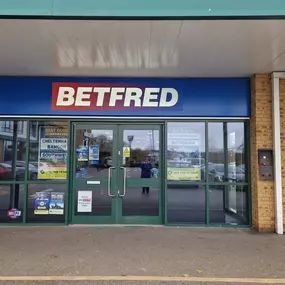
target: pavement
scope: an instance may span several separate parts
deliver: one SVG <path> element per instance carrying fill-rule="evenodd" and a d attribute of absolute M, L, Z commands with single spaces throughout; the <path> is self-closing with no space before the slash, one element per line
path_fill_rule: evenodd
<path fill-rule="evenodd" d="M 150 227 L 92 227 L 88 226 L 56 227 L 8 227 L 0 227 L 0 284 L 100 284 L 104 285 L 119 284 L 127 285 L 132 284 L 222 284 L 226 282 L 230 284 L 277 284 L 285 284 L 285 237 L 272 234 L 262 234 L 246 229 L 202 228 Z M 28 281 L 23 280 L 25 276 L 38 276 L 39 281 L 32 280 Z M 61 280 L 53 280 L 50 276 L 60 277 Z M 5 280 L 6 276 L 10 276 L 11 281 Z M 46 277 L 50 278 L 49 281 L 42 280 Z"/>

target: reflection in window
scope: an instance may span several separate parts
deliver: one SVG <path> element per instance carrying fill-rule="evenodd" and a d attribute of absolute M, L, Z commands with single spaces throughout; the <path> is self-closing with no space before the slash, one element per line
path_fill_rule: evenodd
<path fill-rule="evenodd" d="M 122 151 L 123 153 L 123 166 L 127 167 L 127 178 L 158 178 L 160 174 L 159 171 L 160 148 L 159 139 L 159 130 L 148 129 L 150 130 L 124 130 L 123 134 L 124 146 Z"/>
<path fill-rule="evenodd" d="M 87 129 L 78 129 L 76 132 L 76 178 L 91 178 L 106 179 L 108 176 L 108 169 L 113 166 L 113 130 Z"/>
<path fill-rule="evenodd" d="M 24 185 L 20 185 L 18 184 L 14 185 L 0 184 L 0 223 L 6 223 L 21 222 L 23 217 L 23 213 L 24 191 Z M 20 213 L 21 215 L 14 218 L 12 218 L 8 216 L 8 211 L 12 209 L 16 209 L 21 212 Z"/>
<path fill-rule="evenodd" d="M 183 184 L 181 185 L 169 184 L 168 187 L 168 212 L 167 214 L 169 223 L 181 223 L 206 224 L 206 206 L 205 185 L 192 185 L 194 184 L 187 185 Z"/>
<path fill-rule="evenodd" d="M 167 128 L 167 147 L 168 145 L 167 154 L 167 177 L 168 181 L 180 181 L 199 182 L 204 181 L 205 177 L 204 173 L 205 167 L 205 123 L 168 123 Z"/>
<path fill-rule="evenodd" d="M 225 124 L 220 122 L 216 122 L 218 123 L 209 123 L 208 126 L 208 149 L 209 147 L 208 154 L 208 176 L 209 182 L 222 182 L 224 181 L 225 171 L 225 160 L 224 137 L 224 130 Z"/>
<path fill-rule="evenodd" d="M 235 123 L 227 123 L 228 145 L 228 174 L 229 182 L 246 182 L 246 177 L 245 173 L 246 169 L 245 165 L 245 146 L 244 133 L 245 135 L 244 128 L 244 123 L 233 122 Z"/>
<path fill-rule="evenodd" d="M 202 224 L 206 223 L 206 205 L 205 186 L 197 184 L 205 181 L 205 123 L 195 122 L 184 122 L 174 123 L 175 122 L 167 124 L 167 161 L 168 199 L 167 203 L 168 211 L 168 222 L 173 223 L 187 223 Z"/>
<path fill-rule="evenodd" d="M 68 139 L 68 129 L 67 122 L 56 122 L 36 121 L 30 122 L 30 137 L 29 160 L 29 180 L 65 180 L 67 176 L 67 161 Z"/>
<path fill-rule="evenodd" d="M 210 223 L 213 224 L 220 224 L 241 225 L 245 225 L 249 223 L 248 218 L 248 186 L 235 185 L 231 185 L 216 187 L 211 184 L 209 194 L 209 201 Z"/>
<path fill-rule="evenodd" d="M 9 180 L 24 180 L 25 172 L 26 141 L 26 128 L 27 124 L 26 121 L 0 121 L 0 181 Z M 23 166 L 18 164 L 23 162 Z"/>
<path fill-rule="evenodd" d="M 63 223 L 65 220 L 65 202 L 66 184 L 30 184 L 28 187 L 28 194 L 27 217 L 27 222 L 56 222 Z"/>

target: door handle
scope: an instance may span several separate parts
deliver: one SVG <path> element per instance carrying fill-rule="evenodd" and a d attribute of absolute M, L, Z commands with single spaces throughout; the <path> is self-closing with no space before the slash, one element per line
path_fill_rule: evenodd
<path fill-rule="evenodd" d="M 108 172 L 108 182 L 107 189 L 108 187 L 108 192 L 107 192 L 109 197 L 114 197 L 116 196 L 112 194 L 111 191 L 111 183 L 112 173 L 112 169 L 115 169 L 115 167 L 109 167 Z"/>
<path fill-rule="evenodd" d="M 127 169 L 125 167 L 121 167 L 119 168 L 124 170 L 123 185 L 123 194 L 119 194 L 120 197 L 124 197 L 126 194 L 126 183 Z"/>

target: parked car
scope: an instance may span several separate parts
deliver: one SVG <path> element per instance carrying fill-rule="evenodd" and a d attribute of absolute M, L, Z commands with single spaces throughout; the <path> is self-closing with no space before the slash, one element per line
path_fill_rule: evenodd
<path fill-rule="evenodd" d="M 233 165 L 229 165 L 228 168 L 228 177 L 225 177 L 225 169 L 224 164 L 218 164 L 212 163 L 208 165 L 209 181 L 212 182 L 245 182 L 245 175 L 244 171 L 240 167 Z"/>
<path fill-rule="evenodd" d="M 25 174 L 26 165 L 25 161 L 16 161 L 16 170 L 19 176 L 23 178 Z M 29 163 L 29 179 L 32 180 L 37 180 L 38 174 L 38 169 L 33 164 Z M 11 167 L 12 163 L 13 162 L 9 161 L 5 163 L 9 164 Z"/>
<path fill-rule="evenodd" d="M 0 180 L 10 180 L 12 177 L 11 166 L 5 163 L 0 163 Z"/>

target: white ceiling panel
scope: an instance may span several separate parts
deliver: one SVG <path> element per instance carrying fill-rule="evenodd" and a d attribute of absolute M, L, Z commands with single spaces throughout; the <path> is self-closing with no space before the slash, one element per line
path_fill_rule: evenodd
<path fill-rule="evenodd" d="M 1 19 L 0 24 L 0 75 L 72 76 L 121 76 L 144 77 L 232 77 L 249 76 L 254 73 L 278 71 L 285 71 L 285 20 L 227 20 L 175 21 L 120 21 L 62 20 L 15 20 Z"/>

